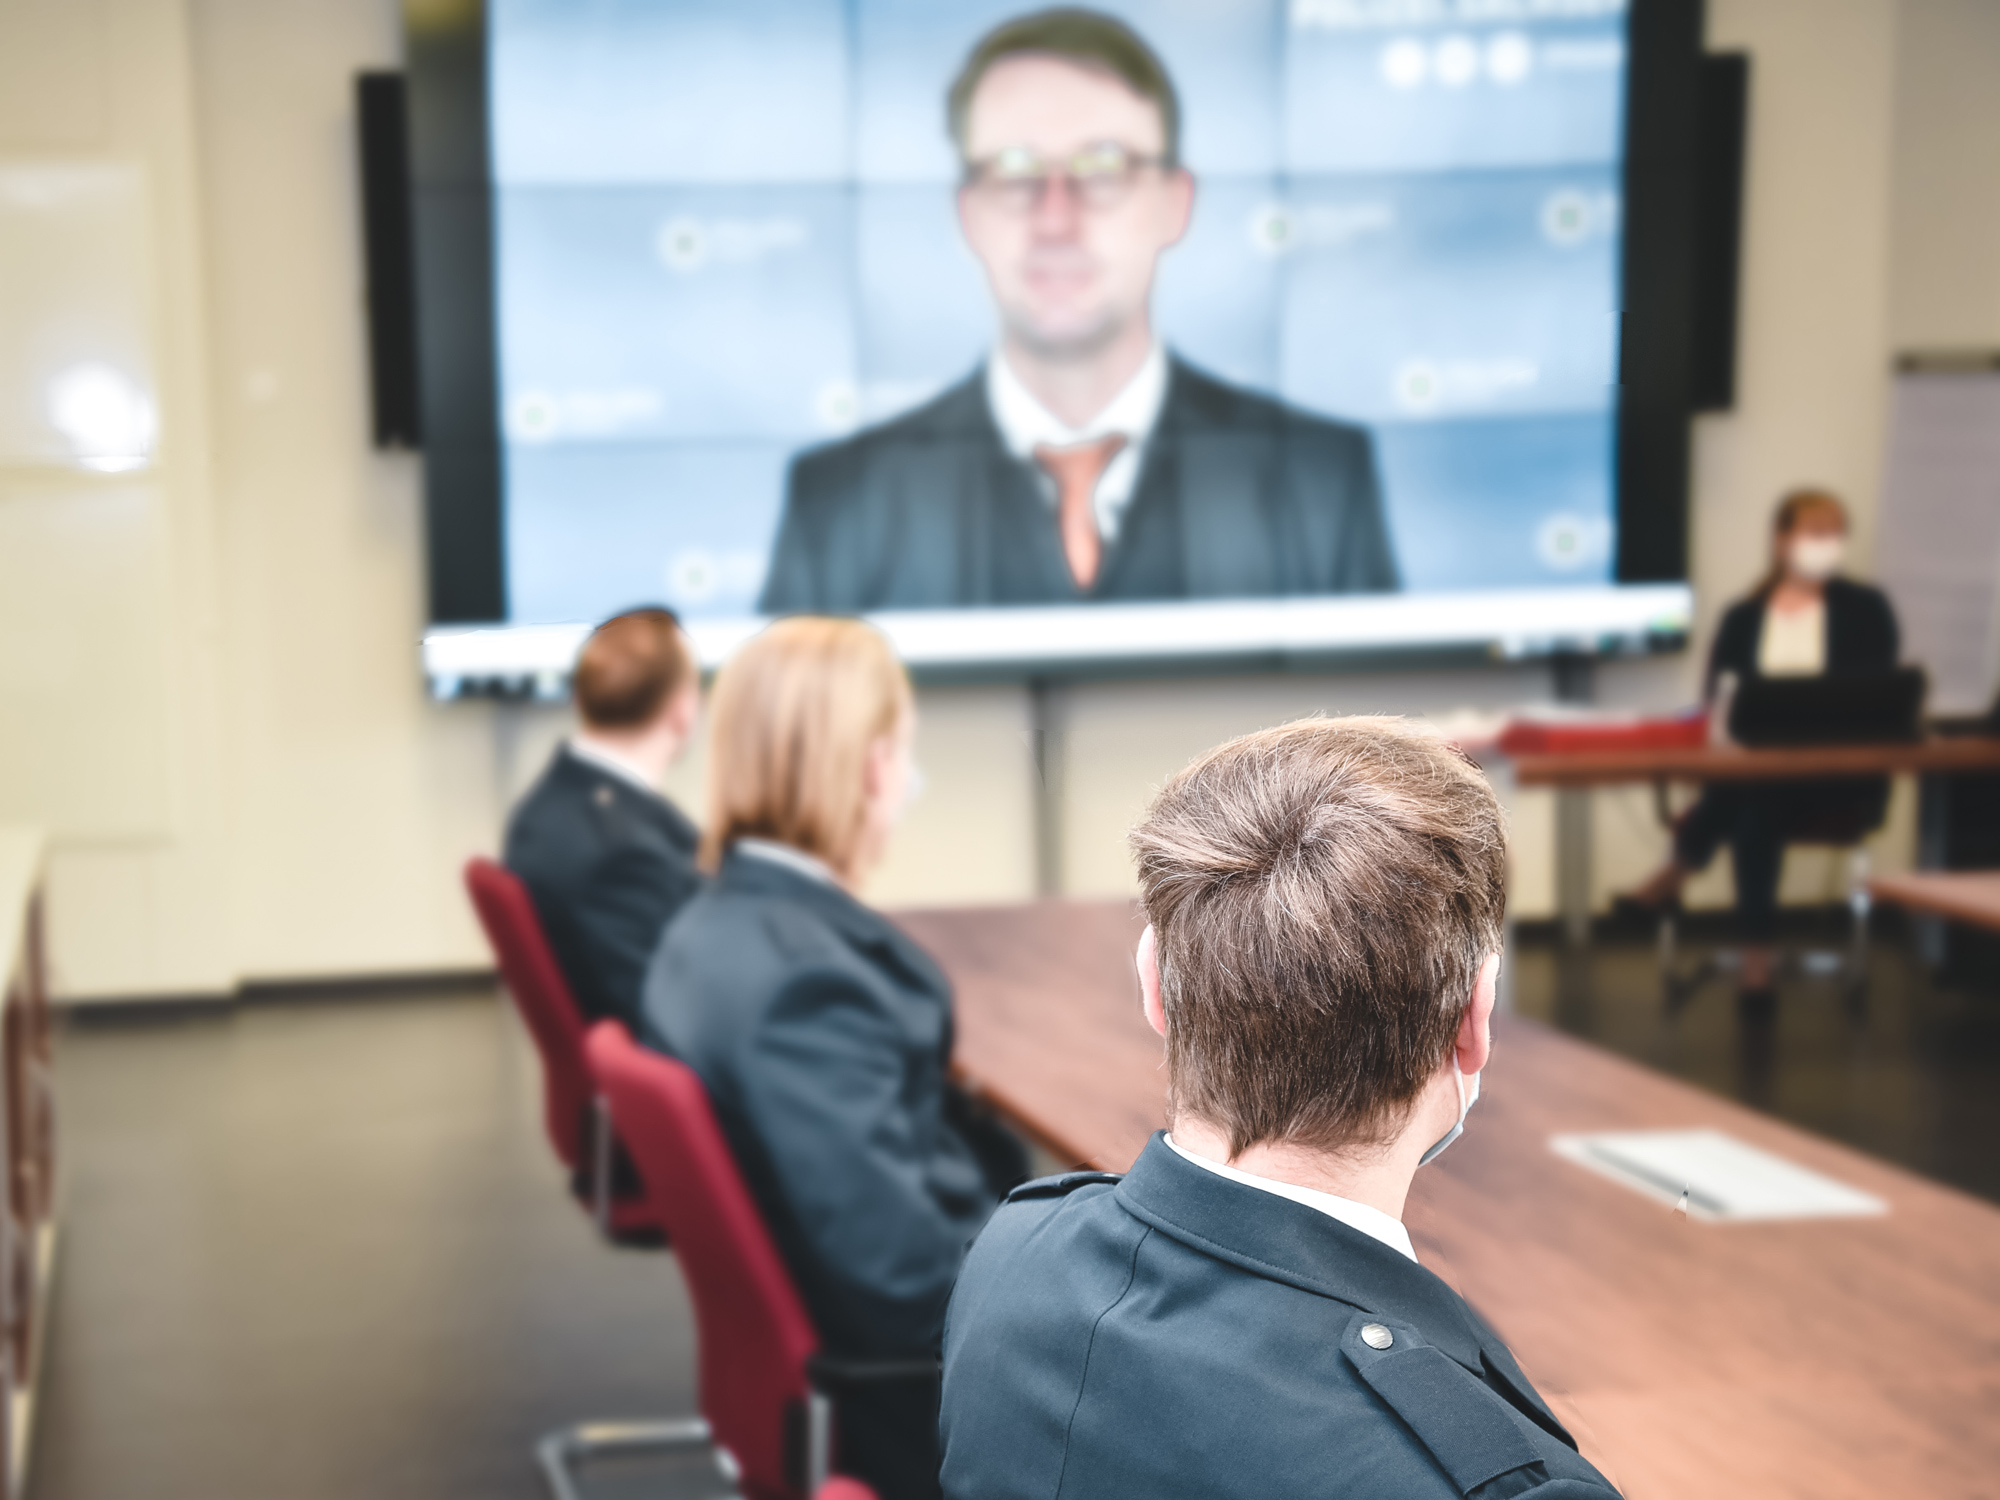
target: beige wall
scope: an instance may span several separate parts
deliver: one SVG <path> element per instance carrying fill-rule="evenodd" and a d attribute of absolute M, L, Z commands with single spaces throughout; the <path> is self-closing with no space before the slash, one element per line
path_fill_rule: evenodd
<path fill-rule="evenodd" d="M 231 867 L 221 718 L 223 614 L 218 568 L 208 401 L 206 268 L 201 261 L 201 160 L 195 136 L 191 34 L 181 7 L 152 0 L 8 0 L 0 9 L 0 154 L 13 164 L 106 162 L 136 169 L 146 186 L 144 286 L 162 429 L 157 462 L 140 474 L 101 477 L 21 465 L 0 469 L 7 546 L 0 589 L 10 648 L 0 659 L 0 817 L 49 824 L 52 951 L 57 983 L 70 989 L 215 990 L 233 982 L 225 891 Z M 104 610 L 131 612 L 116 632 L 103 630 Z M 120 585 L 141 585 L 139 606 Z M 23 638 L 48 649 L 18 650 Z"/>
<path fill-rule="evenodd" d="M 0 0 L 0 154 L 140 160 L 151 174 L 164 420 L 162 457 L 124 521 L 112 488 L 53 473 L 0 472 L 0 567 L 43 580 L 34 620 L 0 609 L 0 702 L 11 744 L 33 744 L 39 778 L 0 814 L 52 824 L 56 964 L 63 993 L 90 997 L 223 990 L 243 980 L 460 967 L 486 958 L 455 881 L 464 854 L 493 847 L 505 808 L 563 730 L 561 714 L 520 706 L 427 703 L 413 652 L 423 616 L 417 461 L 368 449 L 350 84 L 355 68 L 395 64 L 398 33 L 390 0 Z M 2000 95 L 1991 5 L 1979 0 L 1906 0 L 1900 22 L 1893 0 L 1710 0 L 1713 43 L 1752 49 L 1756 67 L 1741 407 L 1698 433 L 1695 558 L 1704 621 L 1756 572 L 1767 503 L 1786 484 L 1815 477 L 1854 497 L 1867 549 L 1882 438 L 1885 356 L 1892 338 L 1995 337 L 1991 100 Z M 1066 736 L 1065 884 L 1084 894 L 1128 889 L 1121 833 L 1152 787 L 1194 751 L 1229 734 L 1317 709 L 1446 713 L 1547 697 L 1545 672 L 1506 670 L 1124 682 L 1069 688 L 1052 705 Z M 986 686 L 925 691 L 919 752 L 928 783 L 873 894 L 887 902 L 1014 900 L 1033 891 L 1031 721 L 1025 692 Z M 76 539 L 37 518 L 107 512 L 160 599 L 143 629 L 91 634 Z M 1660 852 L 1642 800 L 1604 797 L 1597 822 L 1601 882 L 1624 879 Z M 1547 799 L 1517 798 L 1517 909 L 1529 916 L 1550 910 Z M 1606 668 L 1599 681 L 1606 702 L 1666 707 L 1692 695 L 1692 658 Z M 159 692 L 150 715 L 84 691 L 136 652 Z M 28 629 L 88 646 L 53 679 L 41 654 L 19 649 Z M 699 758 L 674 773 L 675 793 L 699 805 Z M 1951 70 L 1950 97 L 1911 102 L 1935 68 Z M 1826 877 L 1795 860 L 1795 887 Z"/>

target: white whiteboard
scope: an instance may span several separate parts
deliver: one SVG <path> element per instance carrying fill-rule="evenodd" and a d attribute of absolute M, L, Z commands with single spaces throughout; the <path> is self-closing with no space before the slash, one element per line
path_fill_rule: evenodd
<path fill-rule="evenodd" d="M 1929 709 L 1935 713 L 1977 713 L 1990 707 L 2000 686 L 2000 368 L 1957 371 L 1905 371 L 1896 380 L 1878 538 L 1879 577 L 1892 599 L 1902 625 L 1904 660 L 1925 666 L 1930 674 Z"/>

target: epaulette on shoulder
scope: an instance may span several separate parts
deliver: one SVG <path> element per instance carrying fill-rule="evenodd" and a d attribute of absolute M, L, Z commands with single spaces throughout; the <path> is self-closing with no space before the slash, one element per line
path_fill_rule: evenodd
<path fill-rule="evenodd" d="M 1009 1203 L 1034 1199 L 1063 1197 L 1083 1186 L 1094 1184 L 1114 1185 L 1122 1180 L 1122 1175 L 1092 1170 L 1078 1170 L 1029 1181 L 1013 1189 L 1004 1200 Z"/>

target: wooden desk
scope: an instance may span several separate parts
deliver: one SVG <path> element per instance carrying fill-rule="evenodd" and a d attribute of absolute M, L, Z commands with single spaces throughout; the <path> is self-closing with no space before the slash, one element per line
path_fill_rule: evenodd
<path fill-rule="evenodd" d="M 1709 747 L 1524 754 L 1512 758 L 1517 784 L 1565 787 L 1608 785 L 1647 781 L 1790 780 L 1863 775 L 2000 771 L 2000 737 L 1950 737 L 1898 744 L 1749 749 L 1738 747 Z"/>
<path fill-rule="evenodd" d="M 1499 1017 L 1494 1060 L 1462 1140 L 1418 1177 L 1406 1217 L 1421 1258 L 1488 1315 L 1583 1444 L 1632 1500 L 1994 1496 L 2000 1489 L 2000 1211 L 1646 1070 L 1518 1017 Z M 1140 927 L 1129 905 L 1117 902 L 899 914 L 898 921 L 942 962 L 957 986 L 961 1072 L 1022 1126 L 1068 1159 L 1123 1170 L 1164 1118 L 1163 1049 L 1141 1018 L 1129 956 Z M 1552 1154 L 1546 1140 L 1559 1131 L 1711 1126 L 1885 1198 L 1892 1208 L 1885 1218 L 1756 1225 L 1694 1223 Z"/>
<path fill-rule="evenodd" d="M 53 1081 L 42 901 L 43 841 L 36 831 L 0 827 L 0 1132 L 4 1132 L 5 1190 L 0 1193 L 0 1496 L 14 1500 L 25 1492 L 33 1398 L 41 1362 L 47 1293 L 54 1260 L 54 1148 Z"/>
<path fill-rule="evenodd" d="M 1938 737 L 1914 743 L 1759 749 L 1720 747 L 1524 754 L 1505 760 L 1486 757 L 1519 785 L 1557 788 L 1556 884 L 1562 931 L 1573 945 L 1588 937 L 1591 893 L 1590 789 L 1601 786 L 1649 782 L 1658 787 L 1662 808 L 1668 782 L 1791 780 L 1870 775 L 2000 772 L 2000 737 Z"/>
<path fill-rule="evenodd" d="M 1924 872 L 1877 878 L 1869 882 L 1871 892 L 1879 899 L 1898 903 L 1922 914 L 1938 916 L 2000 931 L 2000 871 L 1956 871 L 1952 872 Z"/>

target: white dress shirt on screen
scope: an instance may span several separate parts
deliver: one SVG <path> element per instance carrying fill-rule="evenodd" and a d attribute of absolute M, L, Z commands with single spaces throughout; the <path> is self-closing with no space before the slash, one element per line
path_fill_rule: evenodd
<path fill-rule="evenodd" d="M 1062 450 L 1116 434 L 1126 439 L 1124 446 L 1106 466 L 1095 487 L 1092 507 L 1100 536 L 1108 543 L 1114 539 L 1137 486 L 1145 447 L 1165 401 L 1170 370 L 1163 345 L 1156 339 L 1147 357 L 1130 380 L 1093 419 L 1074 429 L 1045 408 L 1017 377 L 997 348 L 988 359 L 986 382 L 989 404 L 1006 450 L 1033 470 L 1051 507 L 1058 497 L 1054 481 L 1034 462 L 1034 451 L 1039 445 Z"/>

